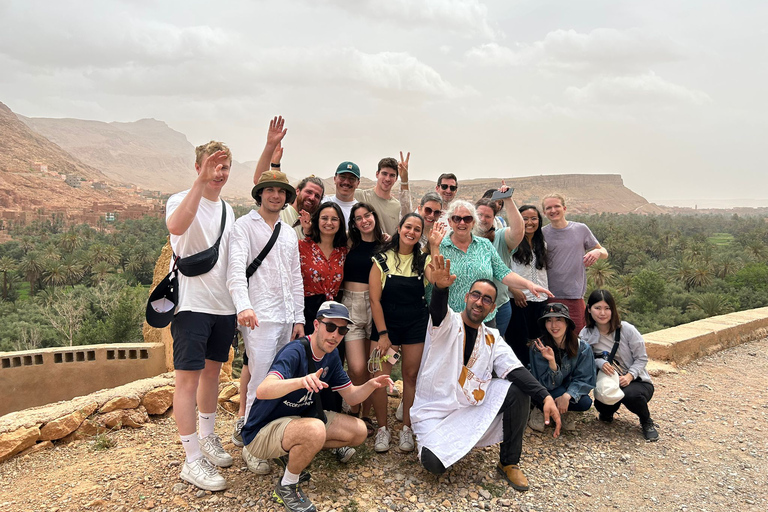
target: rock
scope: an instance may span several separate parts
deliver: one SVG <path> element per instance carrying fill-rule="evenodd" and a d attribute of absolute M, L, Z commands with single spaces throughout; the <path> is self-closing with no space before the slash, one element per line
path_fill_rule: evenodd
<path fill-rule="evenodd" d="M 153 415 L 163 414 L 172 406 L 175 387 L 173 386 L 162 386 L 147 392 L 143 398 L 141 404 L 146 410 L 148 414 Z"/>
<path fill-rule="evenodd" d="M 186 491 L 187 487 L 185 484 L 181 483 L 177 483 L 172 487 L 172 491 L 176 494 L 178 494 L 182 493 Z"/>
<path fill-rule="evenodd" d="M 104 506 L 107 503 L 102 499 L 95 499 L 87 504 L 86 507 L 88 508 L 92 508 Z"/>
<path fill-rule="evenodd" d="M 226 385 L 221 391 L 218 396 L 218 402 L 220 403 L 228 401 L 231 397 L 239 393 L 238 387 L 233 384 Z"/>
<path fill-rule="evenodd" d="M 40 437 L 40 429 L 38 425 L 33 427 L 25 428 L 23 427 L 14 431 L 0 435 L 0 462 L 8 459 L 20 452 L 34 445 Z"/>
<path fill-rule="evenodd" d="M 239 406 L 241 402 L 241 396 L 240 394 L 236 394 L 229 399 L 229 403 L 230 402 L 237 405 L 239 408 Z"/>
<path fill-rule="evenodd" d="M 201 498 L 205 497 L 206 493 L 205 491 L 201 489 L 196 492 L 195 495 L 197 498 Z"/>
<path fill-rule="evenodd" d="M 174 505 L 179 507 L 185 510 L 188 506 L 188 502 L 182 498 L 183 497 L 176 495 L 178 496 L 174 496 L 171 502 Z"/>
<path fill-rule="evenodd" d="M 123 409 L 133 409 L 139 406 L 141 401 L 138 396 L 117 396 L 107 401 L 99 410 L 100 413 L 105 413 Z"/>
<path fill-rule="evenodd" d="M 239 410 L 239 403 L 237 404 L 234 403 L 229 401 L 224 401 L 226 402 L 220 402 L 219 405 L 221 407 L 225 410 L 231 414 L 236 414 Z"/>
<path fill-rule="evenodd" d="M 33 454 L 42 451 L 53 448 L 53 444 L 50 440 L 46 440 L 35 444 L 18 454 L 20 457 Z"/>
<path fill-rule="evenodd" d="M 99 407 L 95 401 L 85 407 L 64 416 L 56 419 L 45 424 L 41 429 L 40 440 L 55 440 L 60 439 L 75 431 L 83 422 L 90 415 Z"/>
<path fill-rule="evenodd" d="M 62 442 L 67 443 L 90 438 L 98 434 L 106 432 L 108 429 L 101 425 L 91 418 L 86 418 L 78 428 L 78 429 L 61 439 Z"/>
<path fill-rule="evenodd" d="M 118 410 L 98 415 L 96 420 L 99 424 L 111 429 L 125 427 L 137 428 L 149 421 L 146 409 L 140 405 L 139 408 L 130 410 Z"/>

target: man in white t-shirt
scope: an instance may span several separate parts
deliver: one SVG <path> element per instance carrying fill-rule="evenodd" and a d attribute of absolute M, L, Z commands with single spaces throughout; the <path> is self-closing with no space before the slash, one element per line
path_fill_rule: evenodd
<path fill-rule="evenodd" d="M 214 432 L 217 404 L 219 375 L 222 363 L 227 361 L 236 326 L 235 307 L 226 285 L 229 236 L 234 219 L 233 209 L 218 196 L 228 179 L 232 160 L 230 150 L 220 142 L 212 141 L 196 148 L 195 168 L 198 175 L 190 189 L 170 196 L 166 208 L 166 222 L 170 235 L 170 243 L 176 257 L 183 259 L 211 249 L 218 243 L 218 256 L 209 271 L 195 275 L 189 270 L 185 270 L 189 275 L 179 272 L 179 298 L 171 328 L 175 374 L 174 415 L 186 457 L 180 475 L 182 479 L 202 489 L 216 491 L 226 489 L 227 483 L 214 466 L 227 467 L 233 465 L 233 458 L 222 448 L 220 439 Z M 196 428 L 195 412 L 198 408 L 199 434 Z M 222 213 L 225 221 L 222 229 Z"/>
<path fill-rule="evenodd" d="M 344 228 L 347 229 L 351 208 L 359 201 L 355 198 L 355 194 L 360 182 L 360 170 L 358 165 L 352 162 L 347 161 L 341 163 L 337 168 L 334 178 L 334 182 L 336 189 L 336 194 L 324 197 L 323 202 L 330 201 L 336 203 L 341 209 L 344 215 Z"/>

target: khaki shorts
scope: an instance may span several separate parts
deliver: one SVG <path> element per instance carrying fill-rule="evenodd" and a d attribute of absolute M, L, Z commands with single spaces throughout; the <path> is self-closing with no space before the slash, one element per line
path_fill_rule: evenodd
<path fill-rule="evenodd" d="M 373 324 L 370 306 L 369 291 L 356 292 L 344 290 L 341 302 L 347 307 L 350 313 L 350 317 L 353 323 L 349 327 L 350 329 L 344 339 L 353 340 L 370 339 Z"/>
<path fill-rule="evenodd" d="M 257 434 L 251 443 L 245 447 L 253 457 L 266 460 L 276 458 L 287 454 L 282 445 L 285 430 L 290 422 L 302 418 L 299 416 L 286 416 L 273 421 L 264 426 Z M 330 411 L 324 411 L 327 417 L 326 430 L 336 419 L 337 413 Z"/>

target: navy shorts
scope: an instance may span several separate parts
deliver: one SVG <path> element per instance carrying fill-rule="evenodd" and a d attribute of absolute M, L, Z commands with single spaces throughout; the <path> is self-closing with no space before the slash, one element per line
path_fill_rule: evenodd
<path fill-rule="evenodd" d="M 187 311 L 182 311 L 175 315 L 171 325 L 171 332 L 173 340 L 173 356 L 175 369 L 193 371 L 205 369 L 205 359 L 223 363 L 227 361 L 236 329 L 236 315 L 217 315 Z"/>

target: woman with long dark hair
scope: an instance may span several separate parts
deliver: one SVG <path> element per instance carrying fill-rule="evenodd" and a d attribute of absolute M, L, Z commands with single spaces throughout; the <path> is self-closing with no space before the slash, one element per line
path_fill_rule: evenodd
<path fill-rule="evenodd" d="M 659 435 L 648 408 L 648 403 L 654 395 L 654 387 L 646 367 L 648 360 L 643 337 L 633 325 L 621 320 L 612 294 L 608 290 L 597 289 L 589 295 L 586 308 L 586 327 L 580 332 L 580 337 L 590 345 L 593 352 L 597 369 L 609 375 L 619 373 L 619 383 L 625 398 L 610 406 L 595 399 L 595 405 L 601 421 L 611 424 L 615 414 L 622 404 L 630 411 L 638 416 L 645 439 L 649 441 L 657 441 Z M 617 337 L 617 329 L 619 343 L 612 362 L 607 362 Z"/>
<path fill-rule="evenodd" d="M 425 340 L 428 320 L 428 309 L 425 297 L 426 276 L 425 269 L 431 257 L 421 251 L 420 239 L 424 228 L 424 220 L 419 214 L 409 213 L 402 218 L 396 232 L 391 239 L 377 250 L 369 278 L 371 310 L 375 327 L 371 340 L 377 344 L 371 358 L 376 375 L 389 374 L 396 359 L 385 359 L 391 347 L 398 351 L 402 361 L 403 391 L 403 427 L 400 434 L 399 448 L 403 451 L 411 451 L 415 448 L 410 420 L 410 409 L 414 399 L 416 381 Z M 373 392 L 373 403 L 378 425 L 374 446 L 376 452 L 388 451 L 391 437 L 387 424 L 387 393 L 383 388 Z M 436 226 L 429 237 L 434 238 L 442 231 Z"/>
<path fill-rule="evenodd" d="M 575 324 L 571 318 L 567 306 L 561 303 L 548 303 L 539 321 L 542 331 L 542 337 L 535 340 L 530 352 L 531 373 L 549 392 L 554 399 L 562 418 L 562 428 L 566 430 L 575 430 L 575 418 L 572 412 L 585 412 L 593 405 L 589 394 L 596 382 L 594 358 L 590 346 L 579 339 L 575 331 Z M 535 406 L 529 418 L 529 425 L 533 430 L 544 431 L 544 418 L 541 409 Z"/>
<path fill-rule="evenodd" d="M 349 250 L 344 266 L 344 276 L 342 302 L 349 310 L 352 321 L 344 341 L 349 376 L 354 385 L 363 385 L 371 376 L 367 366 L 367 360 L 370 353 L 370 338 L 373 324 L 369 296 L 369 280 L 375 249 L 386 241 L 376 211 L 370 204 L 360 202 L 351 208 L 348 226 Z M 367 416 L 373 401 L 369 398 L 362 404 L 363 420 L 369 430 L 369 435 L 373 434 L 373 424 Z M 350 412 L 356 416 L 360 413 L 360 406 L 350 408 Z"/>
<path fill-rule="evenodd" d="M 541 221 L 542 217 L 537 207 L 532 205 L 523 205 L 518 209 L 523 218 L 524 226 L 524 236 L 511 259 L 510 269 L 517 274 L 544 288 L 548 288 L 546 246 L 542 231 Z M 510 322 L 505 334 L 505 339 L 511 347 L 524 366 L 529 366 L 529 354 L 528 345 L 530 341 L 539 338 L 542 334 L 539 328 L 538 320 L 542 315 L 547 302 L 547 297 L 542 295 L 537 297 L 527 290 L 511 289 L 512 297 L 511 304 L 512 314 Z"/>

